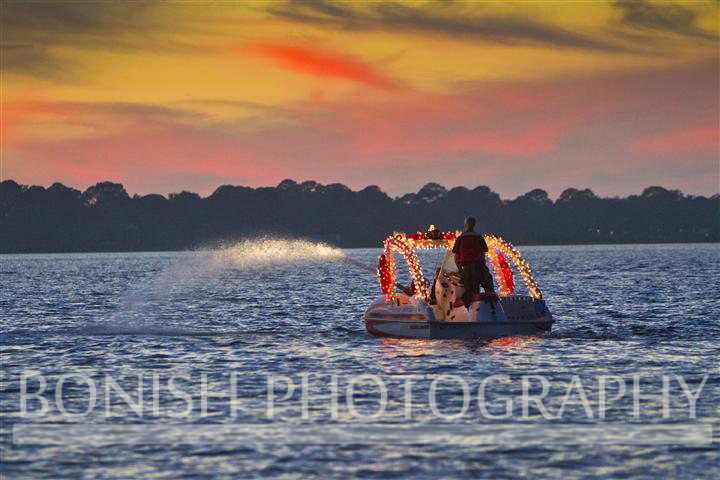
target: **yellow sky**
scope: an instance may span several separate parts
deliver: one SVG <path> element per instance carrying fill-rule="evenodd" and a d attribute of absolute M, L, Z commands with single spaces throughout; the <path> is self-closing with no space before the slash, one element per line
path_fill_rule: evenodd
<path fill-rule="evenodd" d="M 667 72 L 718 60 L 718 2 L 385 2 L 175 2 L 135 5 L 68 2 L 59 10 L 43 4 L 11 1 L 3 3 L 4 25 L 2 43 L 3 168 L 6 175 L 42 178 L 20 164 L 32 154 L 34 143 L 63 142 L 123 134 L 132 123 L 167 121 L 196 128 L 261 132 L 306 121 L 321 106 L 339 113 L 362 100 L 363 116 L 398 103 L 446 104 L 470 92 L 510 85 L 545 89 L 571 82 L 592 82 L 607 76 Z M 112 108 L 121 104 L 138 108 Z"/>

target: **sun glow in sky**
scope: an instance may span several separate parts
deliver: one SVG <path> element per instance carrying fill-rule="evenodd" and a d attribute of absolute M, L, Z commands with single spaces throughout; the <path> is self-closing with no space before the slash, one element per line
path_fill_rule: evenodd
<path fill-rule="evenodd" d="M 275 185 L 285 178 L 343 183 L 355 189 L 374 183 L 392 194 L 405 193 L 433 180 L 449 187 L 487 185 L 508 198 L 537 187 L 556 195 L 565 187 L 589 187 L 602 196 L 638 193 L 648 185 L 661 185 L 695 194 L 713 194 L 719 191 L 718 84 L 718 4 L 715 0 L 674 2 L 627 1 L 605 2 L 342 2 L 338 1 L 210 2 L 21 2 L 2 0 L 2 122 L 2 178 L 46 186 L 56 181 L 81 189 L 104 179 L 123 183 L 130 193 L 164 193 L 189 190 L 208 195 L 220 184 Z"/>

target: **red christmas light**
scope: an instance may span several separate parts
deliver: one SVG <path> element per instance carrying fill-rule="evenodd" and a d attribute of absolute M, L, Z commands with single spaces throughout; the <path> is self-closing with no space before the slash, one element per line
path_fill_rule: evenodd
<path fill-rule="evenodd" d="M 505 286 L 507 289 L 509 294 L 512 294 L 514 291 L 514 282 L 512 270 L 510 268 L 506 258 L 502 253 L 498 253 L 498 259 L 500 267 L 501 272 L 504 280 Z"/>
<path fill-rule="evenodd" d="M 384 294 L 390 294 L 393 292 L 394 284 L 390 267 L 389 263 L 385 254 L 381 254 L 379 258 L 377 271 L 381 288 Z"/>

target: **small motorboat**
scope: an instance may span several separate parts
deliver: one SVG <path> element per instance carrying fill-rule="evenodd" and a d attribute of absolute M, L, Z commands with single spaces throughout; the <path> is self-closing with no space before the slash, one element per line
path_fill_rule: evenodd
<path fill-rule="evenodd" d="M 377 273 L 383 293 L 366 310 L 364 315 L 367 331 L 373 335 L 383 337 L 438 339 L 490 339 L 508 336 L 534 336 L 550 332 L 554 321 L 528 265 L 514 246 L 496 235 L 484 235 L 489 250 L 487 256 L 498 286 L 498 293 L 486 292 L 475 295 L 467 309 L 461 299 L 464 290 L 452 252 L 457 233 L 447 232 L 442 233 L 432 228 L 428 231 L 409 235 L 401 232 L 396 232 L 384 241 L 384 251 L 379 258 Z M 418 249 L 445 249 L 444 257 L 432 283 L 426 281 L 416 255 Z M 403 255 L 409 268 L 412 284 L 407 289 L 396 283 L 394 251 Z M 520 274 L 528 290 L 527 294 L 516 294 L 511 262 Z"/>

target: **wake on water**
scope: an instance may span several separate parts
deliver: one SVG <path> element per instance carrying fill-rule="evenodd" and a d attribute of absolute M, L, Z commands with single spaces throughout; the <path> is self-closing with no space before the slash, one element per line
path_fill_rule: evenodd
<path fill-rule="evenodd" d="M 349 261 L 341 249 L 326 244 L 297 239 L 260 238 L 245 240 L 219 249 L 191 251 L 188 256 L 170 264 L 151 277 L 131 287 L 122 297 L 117 309 L 108 322 L 88 326 L 82 333 L 103 334 L 189 335 L 202 335 L 211 333 L 202 330 L 166 327 L 159 325 L 153 321 L 156 305 L 170 302 L 173 295 L 185 293 L 214 278 L 229 269 L 249 269 L 281 264 L 298 264 L 329 261 L 344 262 L 367 269 L 374 270 L 355 261 Z"/>

